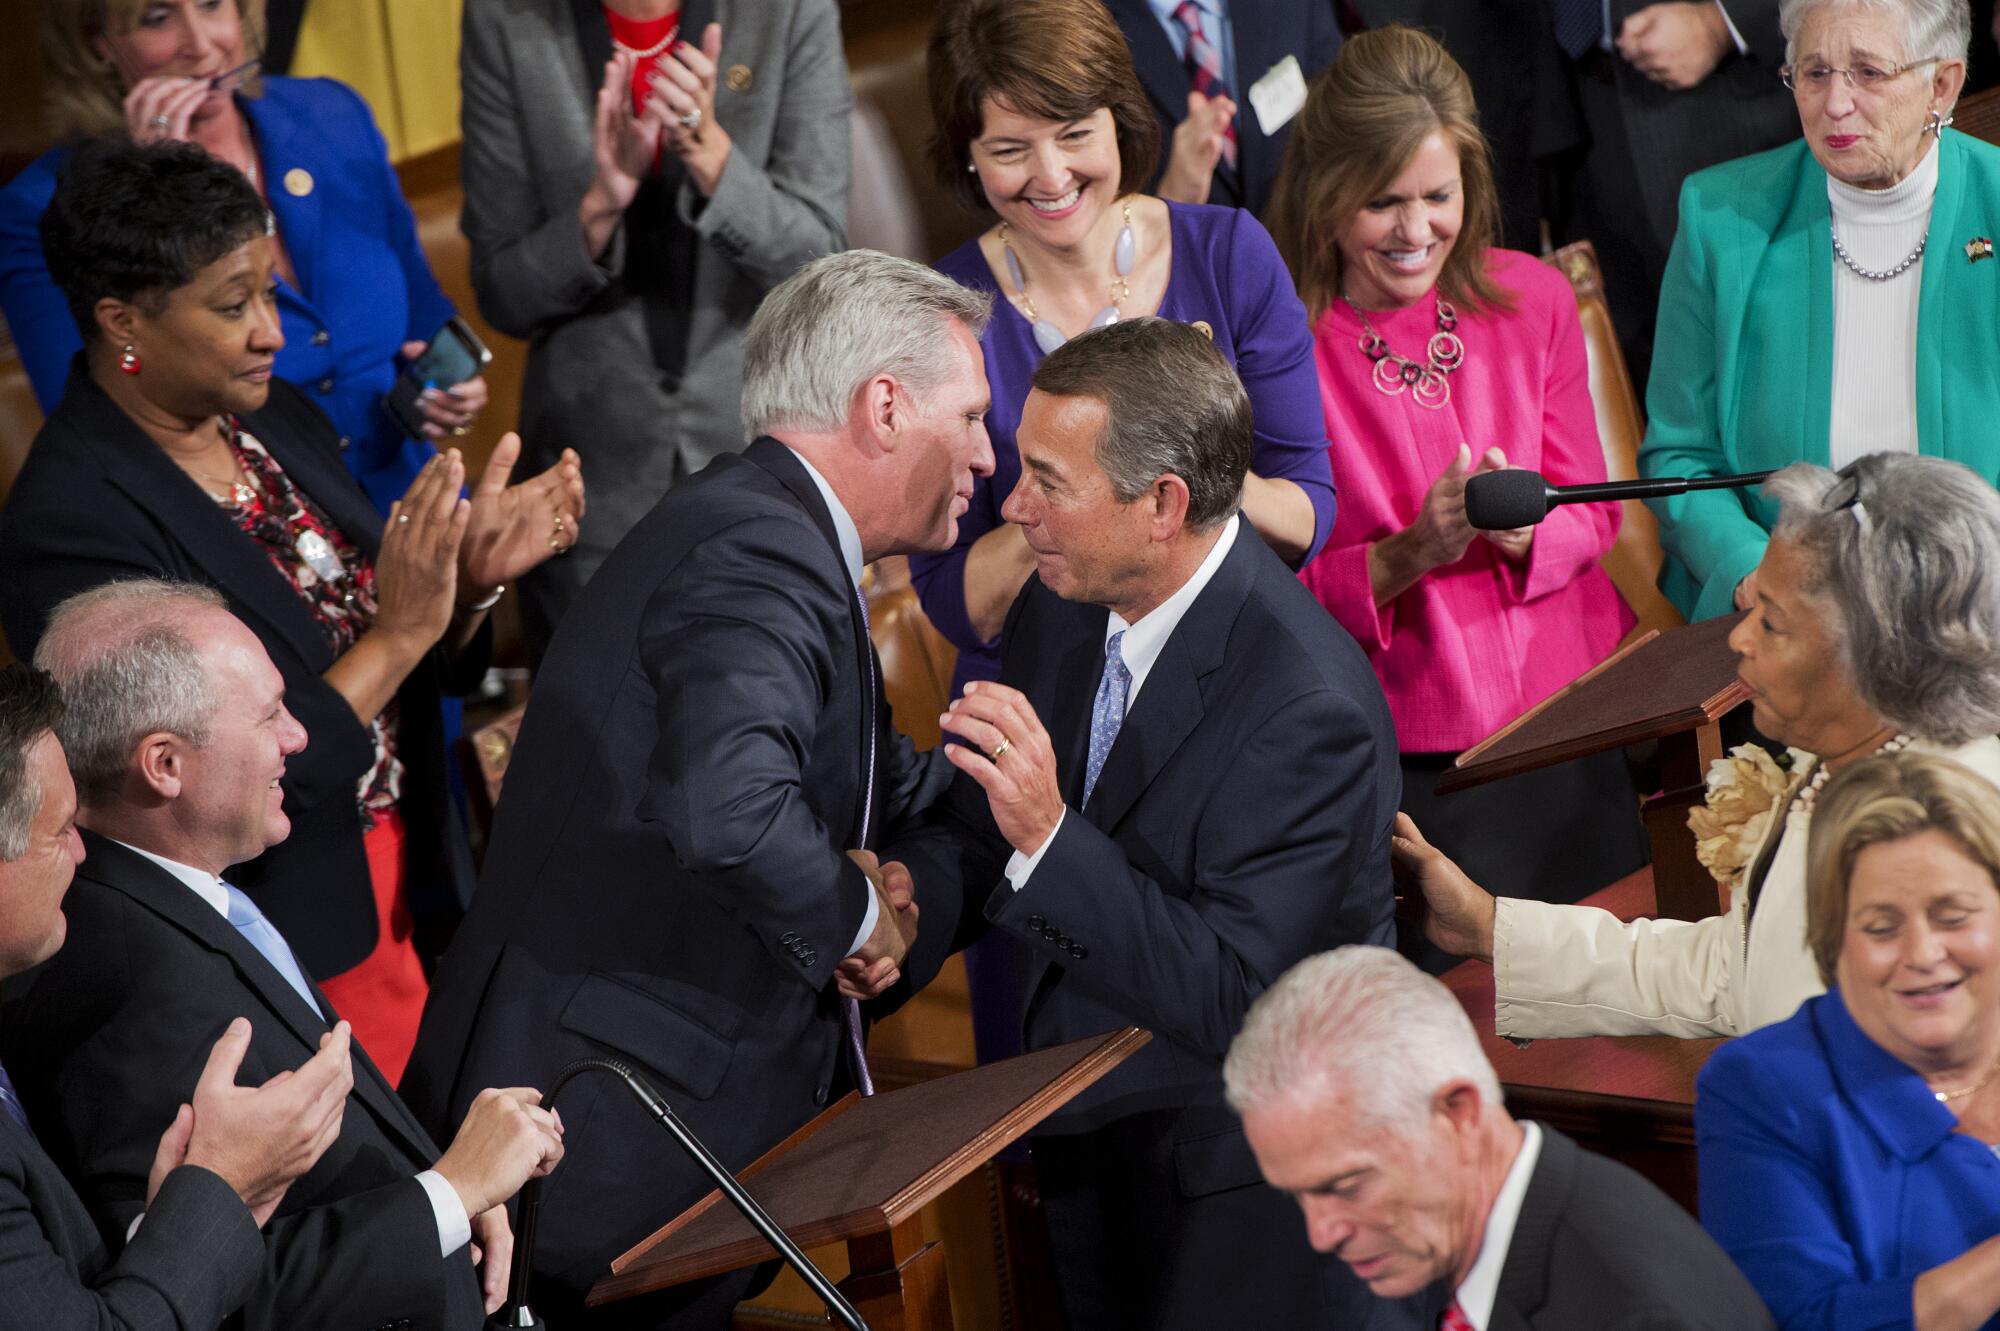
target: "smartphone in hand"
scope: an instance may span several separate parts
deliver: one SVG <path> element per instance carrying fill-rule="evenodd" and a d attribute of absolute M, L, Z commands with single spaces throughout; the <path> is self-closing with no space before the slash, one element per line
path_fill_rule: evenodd
<path fill-rule="evenodd" d="M 409 437 L 422 438 L 425 421 L 419 396 L 428 388 L 446 389 L 481 374 L 492 354 L 461 317 L 453 317 L 438 332 L 419 355 L 406 365 L 385 399 L 385 408 Z"/>

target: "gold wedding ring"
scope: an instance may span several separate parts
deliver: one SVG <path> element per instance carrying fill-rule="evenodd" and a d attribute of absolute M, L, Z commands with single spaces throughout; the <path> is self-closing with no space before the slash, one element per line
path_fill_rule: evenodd
<path fill-rule="evenodd" d="M 1000 742 L 992 751 L 990 755 L 990 760 L 997 763 L 1000 758 L 1011 748 L 1011 741 L 1004 736 Z"/>

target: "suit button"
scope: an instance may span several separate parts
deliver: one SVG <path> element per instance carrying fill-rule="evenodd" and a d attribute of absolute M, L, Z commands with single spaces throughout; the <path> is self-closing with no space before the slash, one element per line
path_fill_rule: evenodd
<path fill-rule="evenodd" d="M 1046 922 L 1044 917 L 1039 914 L 1031 914 L 1028 920 L 1028 927 L 1032 930 L 1038 931 L 1044 928 Z"/>
<path fill-rule="evenodd" d="M 824 1085 L 816 1087 L 813 1097 L 815 1105 L 823 1107 L 828 1103 L 829 1088 Z"/>
<path fill-rule="evenodd" d="M 331 377 L 321 379 L 315 386 L 316 391 L 323 395 L 327 395 L 334 391 L 335 383 Z"/>
<path fill-rule="evenodd" d="M 781 935 L 780 942 L 790 944 L 796 941 L 799 936 L 796 931 L 788 931 Z"/>
<path fill-rule="evenodd" d="M 1041 930 L 1041 935 L 1044 940 L 1052 942 L 1056 941 L 1060 935 L 1058 930 L 1053 927 L 1048 927 Z"/>
<path fill-rule="evenodd" d="M 1067 935 L 1061 935 L 1055 940 L 1058 948 L 1067 951 L 1071 949 L 1073 945 L 1073 940 Z"/>
<path fill-rule="evenodd" d="M 311 345 L 318 347 L 324 347 L 330 344 L 331 339 L 329 330 L 321 329 L 314 333 L 311 339 Z"/>
<path fill-rule="evenodd" d="M 1069 949 L 1072 956 L 1076 959 L 1081 960 L 1086 958 L 1088 954 L 1088 949 L 1083 945 L 1077 944 Z"/>

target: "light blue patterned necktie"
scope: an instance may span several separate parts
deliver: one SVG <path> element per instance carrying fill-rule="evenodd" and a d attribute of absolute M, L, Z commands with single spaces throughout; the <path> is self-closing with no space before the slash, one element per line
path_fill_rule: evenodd
<path fill-rule="evenodd" d="M 237 887 L 223 882 L 228 900 L 227 920 L 278 972 L 299 995 L 315 1015 L 323 1015 L 289 946 L 252 900 Z"/>
<path fill-rule="evenodd" d="M 4 1067 L 0 1067 L 0 1110 L 4 1112 L 32 1135 L 32 1129 L 28 1121 L 24 1107 Z"/>
<path fill-rule="evenodd" d="M 1132 677 L 1122 658 L 1120 646 L 1125 633 L 1122 629 L 1107 640 L 1105 667 L 1093 705 L 1083 802 L 1087 806 L 1106 760 L 1121 727 L 1125 715 Z"/>
<path fill-rule="evenodd" d="M 866 592 L 857 585 L 855 590 L 864 630 L 862 648 L 868 662 L 867 692 L 865 710 L 868 726 L 860 841 L 860 847 L 865 849 L 872 826 L 872 799 L 876 760 L 875 672 L 872 645 L 872 623 L 868 612 Z M 858 1090 L 865 1097 L 873 1096 L 875 1089 L 867 1059 L 859 1003 L 855 998 L 843 996 L 841 1002 L 843 1031 L 853 1065 Z"/>

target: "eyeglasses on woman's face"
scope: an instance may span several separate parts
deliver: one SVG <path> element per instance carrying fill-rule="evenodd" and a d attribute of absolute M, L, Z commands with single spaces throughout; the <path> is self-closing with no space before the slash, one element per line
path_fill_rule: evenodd
<path fill-rule="evenodd" d="M 1781 68 L 1780 76 L 1785 85 L 1801 98 L 1822 99 L 1831 89 L 1836 76 L 1843 77 L 1852 91 L 1862 95 L 1879 93 L 1906 72 L 1924 65 L 1936 63 L 1939 58 L 1933 57 L 1899 64 L 1887 65 L 1863 61 L 1846 68 L 1833 66 L 1823 61 L 1811 60 L 1796 65 L 1788 64 Z"/>

